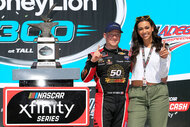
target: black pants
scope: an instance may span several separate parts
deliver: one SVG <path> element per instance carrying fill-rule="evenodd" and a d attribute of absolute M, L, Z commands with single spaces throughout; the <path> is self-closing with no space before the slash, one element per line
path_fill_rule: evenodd
<path fill-rule="evenodd" d="M 128 104 L 128 94 L 122 94 L 124 95 L 117 94 L 113 94 L 103 95 L 103 93 L 96 93 L 95 98 L 95 105 L 94 122 L 94 127 L 126 127 L 127 125 L 128 114 L 127 110 Z"/>

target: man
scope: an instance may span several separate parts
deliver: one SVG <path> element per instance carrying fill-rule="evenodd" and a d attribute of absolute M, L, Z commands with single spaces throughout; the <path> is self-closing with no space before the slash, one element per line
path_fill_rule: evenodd
<path fill-rule="evenodd" d="M 106 27 L 105 32 L 103 35 L 106 41 L 106 43 L 102 49 L 99 49 L 100 47 L 94 52 L 88 55 L 88 58 L 85 66 L 81 74 L 82 79 L 84 82 L 88 82 L 92 80 L 94 78 L 96 85 L 95 105 L 94 122 L 94 127 L 126 127 L 127 125 L 128 111 L 127 113 L 128 101 L 128 80 L 130 68 L 130 60 L 128 55 L 128 51 L 120 49 L 118 45 L 120 41 L 121 33 L 122 33 L 120 25 L 114 22 L 110 24 Z"/>

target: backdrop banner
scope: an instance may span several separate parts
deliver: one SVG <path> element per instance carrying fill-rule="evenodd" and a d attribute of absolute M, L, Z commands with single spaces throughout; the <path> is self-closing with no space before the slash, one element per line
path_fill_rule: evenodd
<path fill-rule="evenodd" d="M 170 96 L 170 105 L 169 122 L 168 127 L 189 127 L 190 125 L 188 121 L 190 117 L 189 112 L 189 99 L 190 93 L 188 91 L 190 79 L 190 61 L 189 56 L 190 52 L 190 23 L 189 10 L 190 0 L 162 0 L 156 1 L 148 0 L 144 1 L 140 0 L 0 0 L 0 86 L 1 90 L 0 97 L 0 105 L 1 107 L 0 120 L 2 120 L 3 105 L 2 98 L 2 88 L 9 86 L 18 86 L 18 81 L 12 80 L 12 69 L 29 69 L 33 63 L 37 58 L 36 49 L 37 51 L 37 43 L 32 41 L 42 32 L 39 29 L 31 27 L 27 24 L 37 24 L 43 22 L 42 17 L 47 14 L 50 8 L 56 3 L 57 3 L 54 9 L 48 16 L 54 20 L 51 22 L 60 23 L 51 29 L 51 34 L 59 40 L 55 43 L 59 46 L 59 61 L 63 68 L 80 68 L 80 72 L 84 68 L 87 57 L 88 54 L 96 50 L 98 46 L 103 47 L 105 43 L 103 36 L 104 29 L 108 23 L 115 22 L 119 23 L 121 26 L 123 31 L 119 45 L 120 48 L 129 50 L 130 48 L 132 32 L 137 17 L 146 15 L 150 15 L 150 17 L 156 24 L 159 30 L 159 36 L 163 37 L 163 42 L 167 43 L 171 52 L 171 61 L 169 75 L 169 82 L 168 84 Z M 92 86 L 88 82 L 85 86 L 92 88 L 91 89 L 90 108 L 90 117 L 91 119 L 90 126 L 92 126 L 94 107 L 94 85 Z M 84 86 L 84 82 L 80 79 L 73 82 L 78 86 Z M 2 121 L 0 121 L 0 125 L 2 126 Z"/>

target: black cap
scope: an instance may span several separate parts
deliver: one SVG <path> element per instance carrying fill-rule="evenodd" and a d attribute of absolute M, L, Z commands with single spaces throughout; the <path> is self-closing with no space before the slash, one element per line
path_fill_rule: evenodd
<path fill-rule="evenodd" d="M 109 32 L 113 30 L 119 30 L 122 34 L 123 32 L 121 29 L 121 27 L 118 23 L 114 22 L 109 24 L 108 24 L 105 30 L 105 33 Z"/>

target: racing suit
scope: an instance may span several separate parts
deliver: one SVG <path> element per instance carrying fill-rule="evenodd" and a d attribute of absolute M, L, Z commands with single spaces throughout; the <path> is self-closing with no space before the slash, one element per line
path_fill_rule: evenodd
<path fill-rule="evenodd" d="M 91 62 L 92 55 L 93 53 L 89 54 L 88 57 L 86 64 L 81 74 L 81 77 L 84 82 L 88 82 L 92 80 L 94 78 L 96 85 L 95 105 L 94 120 L 94 127 L 126 127 L 127 125 L 128 113 L 127 109 L 128 107 L 128 92 L 129 82 L 128 84 L 129 73 L 131 68 L 131 64 L 130 59 L 128 55 L 128 51 L 127 50 L 123 50 L 119 48 L 114 50 L 109 50 L 104 46 L 105 47 L 99 50 L 103 57 L 96 62 L 95 63 Z"/>

